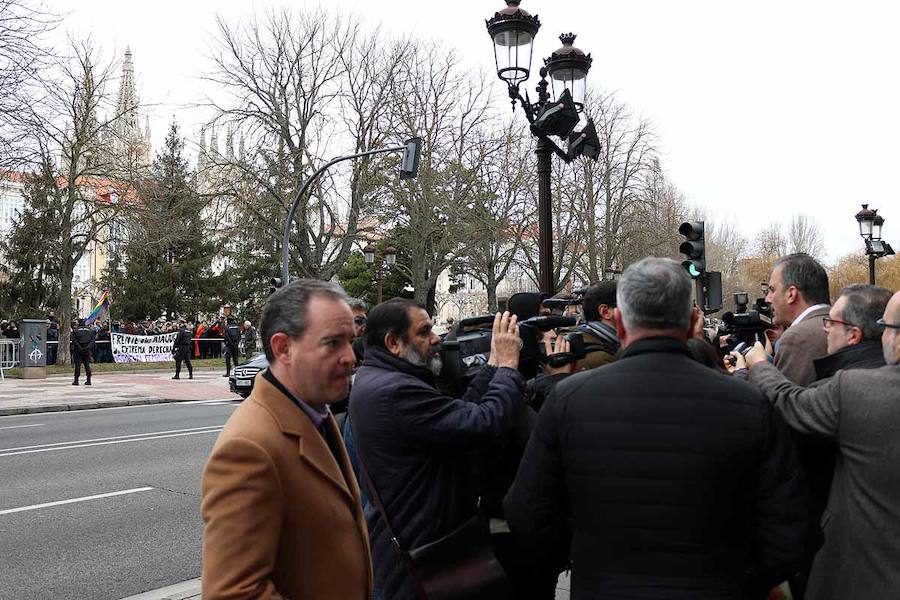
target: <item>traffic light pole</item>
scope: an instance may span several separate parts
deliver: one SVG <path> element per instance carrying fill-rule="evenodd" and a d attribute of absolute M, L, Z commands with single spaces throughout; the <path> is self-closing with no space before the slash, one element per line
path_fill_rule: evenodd
<path fill-rule="evenodd" d="M 419 163 L 419 158 L 422 147 L 422 138 L 415 137 L 408 140 L 405 145 L 374 150 L 338 157 L 333 159 L 320 168 L 308 179 L 294 196 L 292 200 L 284 227 L 282 243 L 282 263 L 281 274 L 283 285 L 287 285 L 289 281 L 290 236 L 291 226 L 299 203 L 313 183 L 330 167 L 338 163 L 351 159 L 397 151 L 405 151 L 401 167 L 400 180 L 417 177 Z"/>

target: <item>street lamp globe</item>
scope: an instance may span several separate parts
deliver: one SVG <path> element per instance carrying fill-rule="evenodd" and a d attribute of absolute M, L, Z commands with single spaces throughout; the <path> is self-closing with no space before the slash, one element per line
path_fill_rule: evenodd
<path fill-rule="evenodd" d="M 374 264 L 375 258 L 375 254 L 376 250 L 373 245 L 369 244 L 363 250 L 364 259 L 366 264 L 370 265 Z"/>
<path fill-rule="evenodd" d="M 550 57 L 544 61 L 550 79 L 553 101 L 559 100 L 564 90 L 568 89 L 578 110 L 583 110 L 586 93 L 586 79 L 592 63 L 592 57 L 573 45 L 576 38 L 575 34 L 569 33 L 561 35 L 559 39 L 564 44 L 561 48 L 552 53 Z"/>
<path fill-rule="evenodd" d="M 488 32 L 493 41 L 496 66 L 498 77 L 514 88 L 529 78 L 531 64 L 534 38 L 540 26 L 539 18 L 519 8 L 520 0 L 506 0 L 507 7 L 499 11 L 490 19 L 486 20 Z"/>
<path fill-rule="evenodd" d="M 859 224 L 860 234 L 863 239 L 870 240 L 873 234 L 873 228 L 876 215 L 876 212 L 868 208 L 868 204 L 862 204 L 862 210 L 857 213 L 855 217 Z"/>
<path fill-rule="evenodd" d="M 881 232 L 885 219 L 880 215 L 876 214 L 873 221 L 872 238 L 874 240 L 881 240 L 882 236 Z"/>
<path fill-rule="evenodd" d="M 388 266 L 393 266 L 396 262 L 396 257 L 397 253 L 396 249 L 392 246 L 387 246 L 384 251 L 385 261 Z"/>

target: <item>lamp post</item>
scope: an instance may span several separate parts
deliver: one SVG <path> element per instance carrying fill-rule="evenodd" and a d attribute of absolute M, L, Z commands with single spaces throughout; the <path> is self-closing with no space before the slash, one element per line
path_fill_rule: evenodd
<path fill-rule="evenodd" d="M 869 209 L 867 204 L 863 204 L 862 209 L 855 216 L 859 226 L 860 235 L 865 241 L 869 265 L 869 283 L 874 285 L 876 281 L 875 272 L 875 262 L 877 258 L 894 254 L 892 247 L 886 242 L 882 240 L 882 228 L 885 220 L 882 216 L 877 214 L 877 209 Z"/>
<path fill-rule="evenodd" d="M 392 246 L 387 246 L 383 252 L 383 257 L 377 255 L 378 251 L 371 243 L 363 249 L 364 259 L 367 265 L 374 266 L 375 270 L 377 288 L 376 299 L 376 304 L 382 303 L 382 278 L 383 270 L 391 269 L 396 262 L 396 249 Z"/>
<path fill-rule="evenodd" d="M 599 152 L 599 142 L 593 122 L 589 119 L 581 131 L 574 131 L 581 119 L 586 91 L 586 78 L 592 62 L 591 56 L 573 46 L 576 35 L 570 33 L 559 36 L 563 46 L 551 54 L 540 70 L 540 80 L 536 87 L 537 101 L 532 103 L 527 91 L 523 98 L 518 87 L 529 79 L 534 39 L 540 27 L 539 18 L 519 8 L 520 0 L 506 0 L 507 6 L 485 22 L 493 42 L 497 76 L 507 84 L 513 108 L 519 103 L 530 125 L 531 132 L 537 139 L 539 259 L 539 276 L 541 292 L 552 295 L 555 291 L 553 271 L 551 187 L 551 153 L 569 162 L 582 155 L 596 160 Z M 558 136 L 566 146 L 565 151 L 549 137 Z"/>

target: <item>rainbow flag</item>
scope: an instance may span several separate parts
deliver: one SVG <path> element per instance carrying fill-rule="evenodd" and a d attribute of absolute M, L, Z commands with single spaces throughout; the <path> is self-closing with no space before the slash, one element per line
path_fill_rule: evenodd
<path fill-rule="evenodd" d="M 104 290 L 100 298 L 90 314 L 85 320 L 85 324 L 90 324 L 98 318 L 103 308 L 108 308 L 111 302 L 109 292 L 108 290 Z"/>

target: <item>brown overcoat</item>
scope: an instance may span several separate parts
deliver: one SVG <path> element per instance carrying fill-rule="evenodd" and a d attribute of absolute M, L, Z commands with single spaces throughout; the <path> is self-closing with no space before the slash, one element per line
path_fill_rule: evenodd
<path fill-rule="evenodd" d="M 342 444 L 340 449 L 343 468 L 338 465 L 326 442 L 305 413 L 261 375 L 256 376 L 253 393 L 230 417 L 214 446 L 203 474 L 201 514 L 205 523 L 202 568 L 202 598 L 207 599 L 289 598 L 307 600 L 368 599 L 372 592 L 372 571 L 368 534 L 360 503 L 360 491 Z M 331 415 L 326 422 L 337 439 L 341 439 Z"/>

